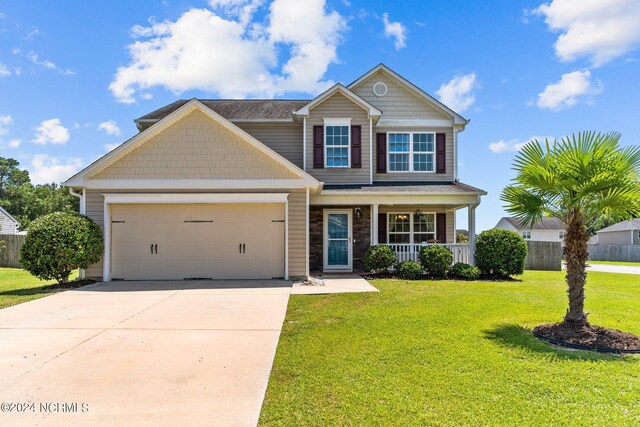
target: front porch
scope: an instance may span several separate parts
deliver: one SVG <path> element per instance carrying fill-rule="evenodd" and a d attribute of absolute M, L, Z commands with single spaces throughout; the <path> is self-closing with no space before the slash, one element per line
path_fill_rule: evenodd
<path fill-rule="evenodd" d="M 436 243 L 415 243 L 411 244 L 387 244 L 393 249 L 397 256 L 399 262 L 410 260 L 415 262 L 419 262 L 418 256 L 421 250 L 425 246 L 438 245 L 443 246 L 449 250 L 453 255 L 454 263 L 470 263 L 470 245 L 467 243 L 453 243 L 449 244 L 443 243 L 444 244 Z"/>

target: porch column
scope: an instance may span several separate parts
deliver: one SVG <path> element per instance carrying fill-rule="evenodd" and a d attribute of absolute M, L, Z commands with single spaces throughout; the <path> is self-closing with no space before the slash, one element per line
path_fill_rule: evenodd
<path fill-rule="evenodd" d="M 468 205 L 468 230 L 469 236 L 468 240 L 469 248 L 469 264 L 475 265 L 475 261 L 474 256 L 476 235 L 475 228 L 475 212 L 477 204 Z"/>
<path fill-rule="evenodd" d="M 378 243 L 378 232 L 377 234 L 378 226 L 378 209 L 379 205 L 377 204 L 372 204 L 371 213 L 372 216 L 371 221 L 371 239 L 372 245 L 377 245 Z"/>

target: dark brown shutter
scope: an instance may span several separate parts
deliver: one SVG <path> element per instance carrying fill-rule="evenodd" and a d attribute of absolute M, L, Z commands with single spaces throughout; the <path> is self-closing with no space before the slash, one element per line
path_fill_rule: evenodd
<path fill-rule="evenodd" d="M 440 243 L 446 243 L 446 214 L 444 213 L 437 213 L 436 216 L 436 238 L 439 242 Z"/>
<path fill-rule="evenodd" d="M 387 214 L 383 213 L 379 213 L 378 216 L 378 243 L 387 243 Z"/>
<path fill-rule="evenodd" d="M 376 149 L 377 157 L 377 167 L 376 169 L 377 173 L 386 173 L 386 153 L 387 155 L 386 148 L 387 142 L 386 133 L 376 133 L 377 151 Z"/>
<path fill-rule="evenodd" d="M 313 168 L 324 168 L 324 126 L 313 126 Z"/>
<path fill-rule="evenodd" d="M 351 168 L 361 168 L 362 161 L 361 158 L 361 125 L 352 125 L 351 128 Z"/>
<path fill-rule="evenodd" d="M 442 133 L 438 133 L 436 136 L 436 173 L 446 173 L 446 134 Z"/>

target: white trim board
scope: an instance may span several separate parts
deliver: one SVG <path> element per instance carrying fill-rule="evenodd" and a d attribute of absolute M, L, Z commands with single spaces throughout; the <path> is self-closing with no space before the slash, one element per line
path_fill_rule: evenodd
<path fill-rule="evenodd" d="M 105 179 L 101 180 L 88 180 L 83 188 L 92 189 L 110 189 L 119 190 L 132 189 L 136 190 L 151 189 L 167 190 L 172 189 L 197 190 L 198 189 L 288 189 L 309 187 L 303 180 L 293 179 Z"/>
<path fill-rule="evenodd" d="M 336 83 L 336 84 L 315 98 L 305 106 L 294 112 L 294 115 L 308 117 L 309 111 L 317 105 L 321 103 L 334 94 L 334 93 L 339 92 L 356 104 L 368 112 L 368 117 L 380 117 L 383 113 L 378 109 L 340 83 Z"/>
<path fill-rule="evenodd" d="M 142 194 L 136 193 L 108 193 L 103 195 L 106 204 L 161 204 L 165 203 L 170 204 L 200 204 L 223 203 L 285 203 L 288 199 L 288 193 L 242 193 L 238 194 L 208 193 L 183 194 L 149 193 Z"/>

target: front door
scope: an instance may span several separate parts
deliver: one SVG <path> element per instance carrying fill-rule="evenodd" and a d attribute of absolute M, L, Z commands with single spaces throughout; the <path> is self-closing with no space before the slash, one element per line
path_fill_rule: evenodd
<path fill-rule="evenodd" d="M 352 271 L 352 214 L 351 210 L 324 210 L 324 271 Z"/>

